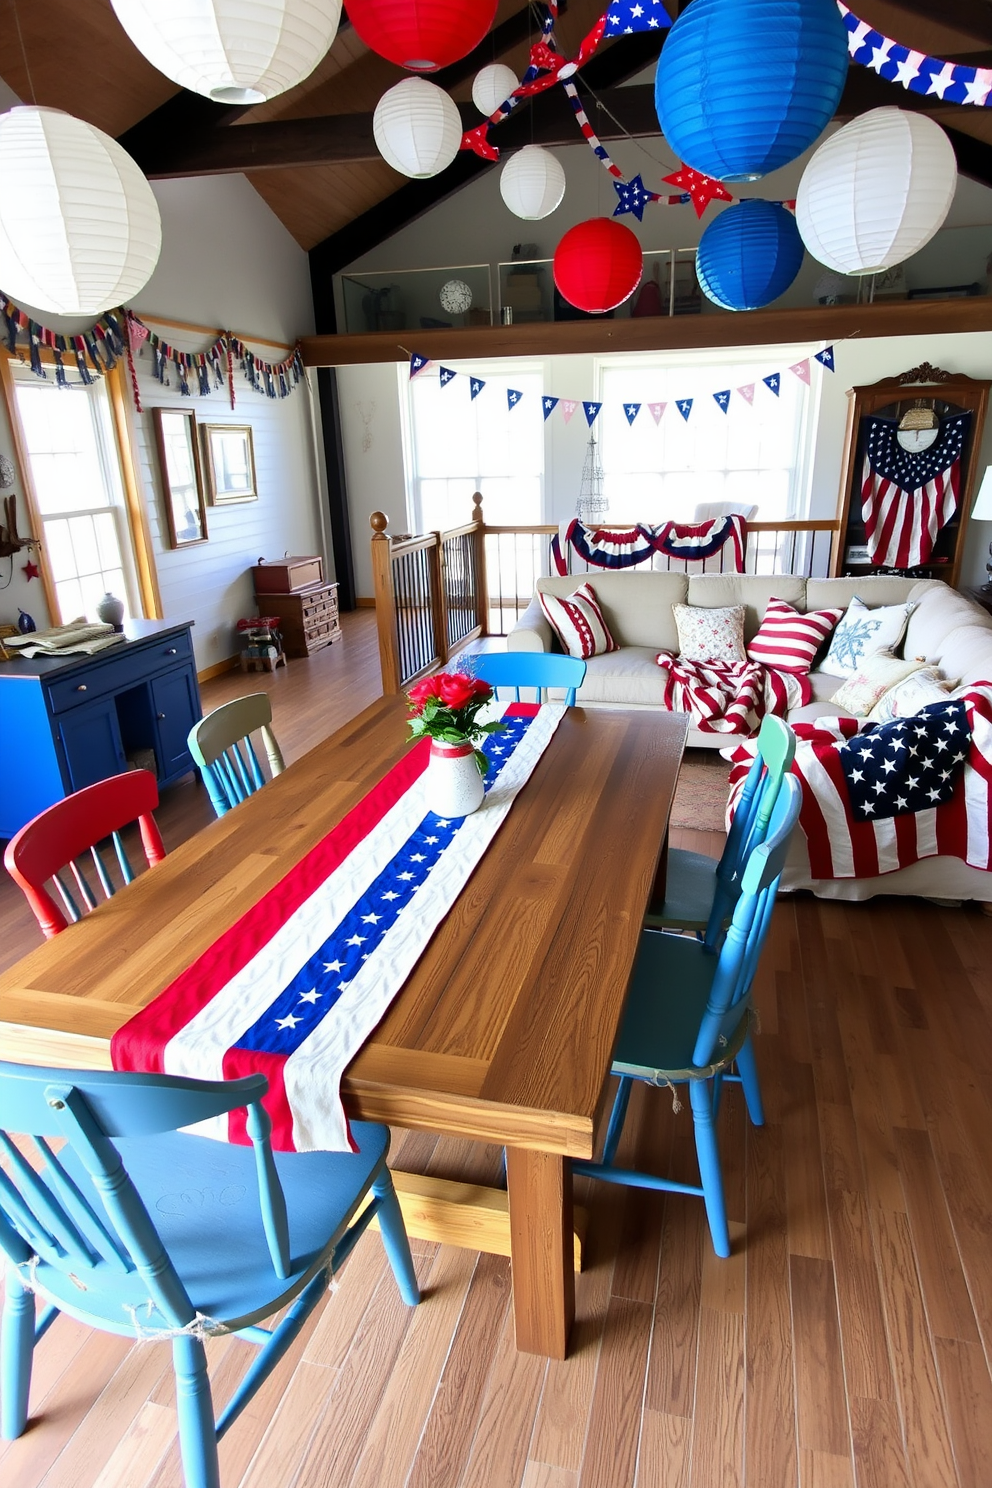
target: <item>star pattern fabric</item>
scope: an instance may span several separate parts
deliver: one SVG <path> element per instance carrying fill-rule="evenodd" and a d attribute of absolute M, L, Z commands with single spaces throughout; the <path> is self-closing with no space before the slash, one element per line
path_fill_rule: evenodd
<path fill-rule="evenodd" d="M 667 28 L 673 23 L 661 0 L 613 0 L 606 13 L 605 36 L 614 36 Z"/>
<path fill-rule="evenodd" d="M 676 186 L 689 196 L 698 218 L 702 217 L 706 207 L 711 200 L 733 201 L 732 195 L 722 183 L 682 163 L 679 170 L 662 178 L 664 183 Z"/>
<path fill-rule="evenodd" d="M 875 820 L 929 810 L 952 799 L 969 751 L 969 730 L 966 705 L 962 699 L 928 705 L 914 716 L 884 724 L 867 726 L 837 750 L 855 820 Z"/>
<path fill-rule="evenodd" d="M 854 62 L 876 72 L 881 77 L 919 94 L 938 98 L 945 102 L 989 107 L 992 103 L 992 70 L 950 62 L 912 49 L 874 29 L 854 15 L 841 3 L 839 7 L 848 33 L 848 51 Z"/>
<path fill-rule="evenodd" d="M 914 492 L 934 480 L 961 458 L 964 443 L 971 421 L 970 413 L 940 419 L 937 439 L 928 449 L 916 452 L 905 450 L 898 440 L 898 424 L 895 420 L 872 417 L 868 423 L 866 455 L 871 468 L 875 474 L 905 490 Z"/>
<path fill-rule="evenodd" d="M 301 1046 L 347 989 L 351 981 L 425 883 L 463 823 L 464 818 L 445 818 L 429 813 L 384 868 L 260 1018 L 238 1038 L 237 1047 L 287 1055 Z M 505 729 L 486 738 L 482 747 L 491 762 L 484 786 L 489 791 L 533 720 L 507 715 Z"/>
<path fill-rule="evenodd" d="M 644 206 L 660 199 L 659 194 L 645 188 L 640 173 L 628 181 L 620 181 L 614 180 L 613 184 L 619 200 L 612 216 L 619 217 L 632 213 L 639 221 L 643 221 Z"/>

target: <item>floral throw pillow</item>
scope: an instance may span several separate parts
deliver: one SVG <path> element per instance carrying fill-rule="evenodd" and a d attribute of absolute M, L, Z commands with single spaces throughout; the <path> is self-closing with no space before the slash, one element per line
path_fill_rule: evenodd
<path fill-rule="evenodd" d="M 867 717 L 885 693 L 921 670 L 921 663 L 913 659 L 905 660 L 893 656 L 887 651 L 867 657 L 853 674 L 849 676 L 829 701 L 858 717 Z"/>
<path fill-rule="evenodd" d="M 915 606 L 907 604 L 870 609 L 856 596 L 834 630 L 828 654 L 817 670 L 831 675 L 847 677 L 853 676 L 867 658 L 883 651 L 892 652 L 901 642 L 911 613 Z"/>
<path fill-rule="evenodd" d="M 538 599 L 543 612 L 567 654 L 573 657 L 586 660 L 594 656 L 619 649 L 609 630 L 591 584 L 586 582 L 565 599 L 539 590 Z"/>
<path fill-rule="evenodd" d="M 908 677 L 883 693 L 869 715 L 869 721 L 883 723 L 902 717 L 912 716 L 929 704 L 944 701 L 957 685 L 957 679 L 944 679 L 936 667 L 922 666 Z"/>
<path fill-rule="evenodd" d="M 744 663 L 747 659 L 743 639 L 745 607 L 741 606 L 714 608 L 675 604 L 673 610 L 678 632 L 680 660 L 699 663 L 714 662 L 723 664 Z"/>

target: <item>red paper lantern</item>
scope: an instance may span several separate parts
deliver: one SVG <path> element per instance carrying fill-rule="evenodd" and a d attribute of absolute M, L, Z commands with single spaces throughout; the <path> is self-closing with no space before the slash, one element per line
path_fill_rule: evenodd
<path fill-rule="evenodd" d="M 475 48 L 487 34 L 494 20 L 497 0 L 348 0 L 347 15 L 362 41 L 377 54 L 411 72 L 430 73 L 458 61 Z"/>
<path fill-rule="evenodd" d="M 636 289 L 640 281 L 643 262 L 642 249 L 636 236 L 629 228 L 609 218 L 594 218 L 576 225 L 563 235 L 555 252 L 553 266 L 554 283 L 562 295 L 572 306 L 589 313 L 604 313 L 623 303 Z"/>

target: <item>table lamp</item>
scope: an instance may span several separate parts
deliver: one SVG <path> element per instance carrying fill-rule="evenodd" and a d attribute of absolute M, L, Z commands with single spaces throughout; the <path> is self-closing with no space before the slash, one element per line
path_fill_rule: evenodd
<path fill-rule="evenodd" d="M 986 468 L 979 488 L 972 514 L 974 520 L 992 522 L 992 465 Z M 992 541 L 989 545 L 989 560 L 986 564 L 987 580 L 982 587 L 984 592 L 992 593 Z"/>

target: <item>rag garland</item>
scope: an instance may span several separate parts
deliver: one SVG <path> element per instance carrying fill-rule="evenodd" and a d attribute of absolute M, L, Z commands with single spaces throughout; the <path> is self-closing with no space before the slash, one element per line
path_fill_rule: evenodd
<path fill-rule="evenodd" d="M 671 712 L 689 712 L 694 726 L 701 732 L 749 735 L 755 732 L 766 712 L 783 717 L 787 711 L 809 701 L 811 690 L 808 674 L 793 675 L 750 661 L 729 663 L 687 661 L 669 652 L 660 652 L 655 660 L 665 673 L 665 705 Z"/>

